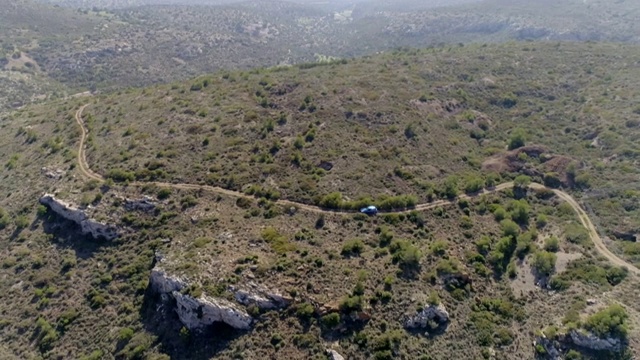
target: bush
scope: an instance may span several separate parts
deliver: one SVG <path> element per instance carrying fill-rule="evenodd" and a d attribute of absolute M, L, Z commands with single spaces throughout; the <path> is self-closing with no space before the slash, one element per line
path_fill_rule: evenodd
<path fill-rule="evenodd" d="M 359 256 L 364 250 L 365 245 L 362 240 L 358 239 L 348 241 L 343 245 L 341 253 L 344 256 Z"/>
<path fill-rule="evenodd" d="M 444 197 L 451 199 L 451 198 L 455 198 L 458 194 L 458 179 L 457 177 L 452 175 L 452 176 L 447 177 L 443 185 L 443 188 L 442 193 Z"/>
<path fill-rule="evenodd" d="M 585 323 L 585 328 L 595 334 L 601 337 L 614 336 L 621 338 L 625 338 L 628 332 L 628 326 L 627 322 L 628 316 L 624 308 L 618 304 L 614 304 L 605 309 L 598 312 L 588 318 Z"/>
<path fill-rule="evenodd" d="M 111 169 L 113 170 L 109 170 L 106 176 L 107 179 L 110 179 L 116 182 L 131 182 L 135 180 L 135 173 L 133 172 L 120 169 Z"/>
<path fill-rule="evenodd" d="M 534 255 L 533 262 L 533 266 L 537 271 L 540 275 L 548 276 L 552 274 L 555 270 L 555 266 L 557 258 L 555 254 L 550 252 L 544 251 L 539 251 Z"/>
<path fill-rule="evenodd" d="M 499 222 L 504 221 L 502 220 L 509 218 L 510 220 L 510 216 L 509 214 L 503 207 L 499 206 L 498 206 L 494 209 L 493 213 L 495 220 Z"/>
<path fill-rule="evenodd" d="M 503 236 L 507 237 L 511 237 L 515 239 L 518 235 L 520 231 L 520 227 L 513 221 L 508 219 L 506 219 L 500 222 L 500 223 L 503 234 Z"/>
<path fill-rule="evenodd" d="M 545 240 L 544 249 L 549 252 L 555 252 L 559 251 L 559 240 L 556 236 L 552 236 Z"/>
<path fill-rule="evenodd" d="M 302 320 L 308 321 L 315 313 L 315 309 L 312 304 L 306 303 L 301 303 L 303 304 L 299 304 L 296 308 L 296 316 Z"/>
<path fill-rule="evenodd" d="M 262 231 L 261 235 L 264 241 L 270 244 L 272 250 L 279 254 L 284 254 L 288 252 L 295 251 L 297 248 L 295 244 L 290 243 L 288 238 L 280 234 L 277 230 L 272 227 L 268 227 Z"/>
<path fill-rule="evenodd" d="M 541 229 L 545 227 L 548 223 L 548 219 L 547 215 L 543 214 L 538 214 L 536 217 L 536 227 L 539 229 Z"/>
<path fill-rule="evenodd" d="M 529 217 L 530 207 L 528 203 L 524 198 L 519 200 L 514 200 L 510 202 L 508 206 L 508 210 L 510 211 L 511 217 L 513 220 L 522 225 L 527 225 L 529 222 Z"/>
<path fill-rule="evenodd" d="M 19 215 L 15 220 L 15 224 L 18 229 L 24 229 L 28 227 L 30 223 L 30 221 L 28 217 L 24 215 Z"/>
<path fill-rule="evenodd" d="M 170 194 L 171 196 L 172 190 L 169 188 L 163 188 L 159 190 L 157 194 L 158 199 L 163 200 L 169 198 Z"/>
<path fill-rule="evenodd" d="M 335 328 L 336 327 L 340 324 L 341 319 L 340 314 L 336 313 L 329 313 L 331 314 L 324 315 L 320 320 L 321 324 L 325 327 L 331 329 Z"/>
<path fill-rule="evenodd" d="M 512 133 L 509 140 L 508 146 L 509 150 L 513 150 L 524 146 L 525 144 L 525 134 L 524 130 L 520 129 L 515 129 Z"/>
<path fill-rule="evenodd" d="M 391 252 L 393 261 L 398 264 L 401 268 L 409 270 L 416 270 L 419 268 L 422 255 L 420 250 L 406 240 L 394 240 L 390 246 L 390 252 Z"/>
<path fill-rule="evenodd" d="M 465 187 L 464 189 L 466 193 L 475 193 L 480 191 L 484 188 L 485 184 L 485 180 L 478 176 L 471 176 L 465 180 Z"/>

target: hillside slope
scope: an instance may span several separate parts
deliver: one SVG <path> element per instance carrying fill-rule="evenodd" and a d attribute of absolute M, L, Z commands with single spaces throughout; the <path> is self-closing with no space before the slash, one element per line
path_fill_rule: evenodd
<path fill-rule="evenodd" d="M 608 240 L 615 229 L 631 233 L 638 227 L 637 190 L 638 120 L 636 47 L 606 44 L 529 43 L 521 44 L 457 46 L 397 52 L 347 61 L 211 74 L 188 81 L 80 99 L 68 99 L 27 107 L 2 118 L 0 220 L 0 299 L 2 351 L 14 357 L 151 359 L 326 358 L 329 348 L 350 359 L 491 358 L 509 359 L 532 358 L 540 353 L 541 329 L 562 353 L 580 351 L 588 359 L 631 356 L 639 350 L 637 276 L 609 261 L 618 257 L 637 265 L 637 243 Z M 568 334 L 577 329 L 622 343 L 603 352 L 584 352 Z M 584 207 L 613 256 L 601 257 L 603 250 L 574 209 Z M 623 308 L 619 326 L 605 322 L 602 309 L 619 303 Z M 93 239 L 88 229 L 109 227 L 120 235 L 114 240 Z M 386 212 L 371 218 L 353 211 L 371 202 Z M 542 186 L 527 187 L 530 180 L 563 190 L 557 194 Z M 429 320 L 414 330 L 419 309 Z M 81 227 L 55 214 L 59 214 L 84 221 Z M 76 204 L 65 213 L 58 210 L 67 203 Z"/>

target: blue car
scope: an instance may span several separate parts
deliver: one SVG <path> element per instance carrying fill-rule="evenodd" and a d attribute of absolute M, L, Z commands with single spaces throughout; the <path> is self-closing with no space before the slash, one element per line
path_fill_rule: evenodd
<path fill-rule="evenodd" d="M 362 213 L 369 215 L 375 215 L 378 213 L 378 209 L 374 206 L 369 206 L 364 208 L 363 208 L 359 211 Z"/>

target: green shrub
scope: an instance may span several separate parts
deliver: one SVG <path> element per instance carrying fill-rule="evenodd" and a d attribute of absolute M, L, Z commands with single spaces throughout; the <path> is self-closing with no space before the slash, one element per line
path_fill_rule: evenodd
<path fill-rule="evenodd" d="M 552 236 L 545 240 L 544 247 L 545 250 L 551 252 L 555 252 L 559 251 L 559 240 L 556 236 Z"/>
<path fill-rule="evenodd" d="M 106 178 L 110 179 L 116 182 L 131 182 L 135 180 L 135 173 L 133 172 L 120 169 L 112 169 L 107 172 Z"/>
<path fill-rule="evenodd" d="M 512 133 L 509 139 L 508 147 L 510 151 L 524 146 L 526 138 L 524 130 L 520 129 L 515 129 Z"/>
<path fill-rule="evenodd" d="M 542 229 L 543 228 L 547 225 L 548 221 L 548 218 L 546 214 L 538 214 L 536 217 L 536 226 L 538 229 Z"/>
<path fill-rule="evenodd" d="M 402 268 L 409 270 L 417 270 L 420 266 L 420 261 L 422 257 L 421 251 L 416 247 L 406 240 L 394 240 L 389 247 L 394 263 L 396 263 Z"/>
<path fill-rule="evenodd" d="M 132 329 L 128 328 L 121 328 L 118 334 L 118 340 L 123 342 L 127 342 L 128 341 L 134 336 L 134 332 Z"/>
<path fill-rule="evenodd" d="M 515 239 L 518 235 L 520 231 L 520 227 L 514 222 L 512 220 L 506 219 L 500 222 L 501 227 L 503 235 L 507 237 L 511 237 Z"/>
<path fill-rule="evenodd" d="M 280 234 L 277 230 L 272 227 L 268 227 L 262 231 L 261 235 L 264 241 L 270 244 L 272 250 L 279 254 L 284 254 L 288 252 L 295 251 L 297 248 L 297 246 L 289 241 L 289 239 L 285 236 Z"/>
<path fill-rule="evenodd" d="M 524 198 L 519 200 L 514 200 L 509 203 L 507 208 L 510 212 L 512 220 L 513 220 L 522 225 L 528 225 L 529 219 L 530 207 L 528 203 Z"/>
<path fill-rule="evenodd" d="M 588 330 L 601 337 L 614 336 L 621 338 L 625 338 L 628 332 L 628 323 L 627 325 L 628 316 L 624 308 L 617 304 L 615 304 L 594 314 L 587 319 L 584 326 Z"/>
<path fill-rule="evenodd" d="M 446 241 L 440 240 L 435 240 L 430 246 L 429 250 L 430 250 L 431 254 L 438 256 L 442 256 L 445 254 L 448 247 L 448 243 Z"/>
<path fill-rule="evenodd" d="M 336 327 L 340 324 L 341 320 L 340 314 L 336 313 L 332 313 L 322 316 L 320 320 L 320 321 L 323 326 L 327 328 L 332 329 Z"/>
<path fill-rule="evenodd" d="M 544 251 L 538 251 L 533 258 L 533 266 L 537 271 L 540 274 L 544 276 L 548 276 L 552 274 L 555 270 L 555 266 L 557 258 L 555 254 L 550 252 Z"/>
<path fill-rule="evenodd" d="M 359 239 L 356 239 L 348 241 L 343 245 L 341 253 L 344 256 L 358 256 L 364 251 L 365 245 L 363 241 Z"/>
<path fill-rule="evenodd" d="M 28 227 L 30 223 L 30 221 L 28 217 L 24 215 L 19 215 L 15 220 L 15 224 L 18 229 L 24 229 Z"/>
<path fill-rule="evenodd" d="M 503 207 L 499 206 L 498 206 L 494 209 L 493 214 L 496 221 L 500 222 L 508 218 L 510 219 L 510 215 L 509 214 Z"/>
<path fill-rule="evenodd" d="M 158 199 L 163 200 L 169 198 L 169 197 L 172 193 L 172 192 L 171 188 L 163 188 L 159 190 L 157 194 Z"/>
<path fill-rule="evenodd" d="M 302 320 L 308 321 L 314 314 L 315 313 L 315 309 L 313 305 L 308 303 L 302 303 L 296 306 L 296 316 Z"/>

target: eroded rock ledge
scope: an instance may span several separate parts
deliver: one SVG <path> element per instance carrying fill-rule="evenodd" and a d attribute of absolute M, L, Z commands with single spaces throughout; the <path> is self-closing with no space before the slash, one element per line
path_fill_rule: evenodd
<path fill-rule="evenodd" d="M 210 325 L 216 322 L 223 322 L 236 329 L 243 330 L 247 330 L 251 328 L 253 320 L 251 316 L 231 302 L 221 299 L 215 299 L 204 295 L 197 298 L 187 294 L 183 294 L 181 291 L 188 286 L 187 282 L 183 279 L 169 274 L 157 265 L 151 270 L 150 281 L 150 286 L 155 292 L 159 293 L 164 297 L 170 297 L 176 300 L 176 311 L 180 319 L 184 326 L 190 329 L 195 329 Z"/>
<path fill-rule="evenodd" d="M 94 238 L 103 238 L 107 240 L 112 240 L 118 237 L 119 235 L 117 228 L 89 218 L 83 210 L 79 209 L 68 203 L 54 197 L 54 195 L 46 194 L 39 199 L 40 203 L 49 207 L 53 212 L 62 217 L 79 225 L 83 234 L 89 234 Z"/>

